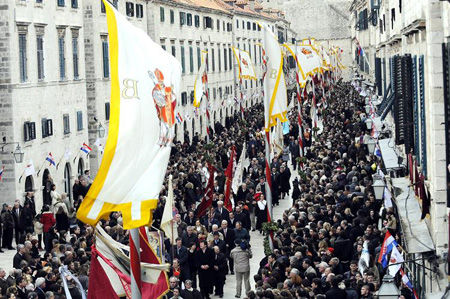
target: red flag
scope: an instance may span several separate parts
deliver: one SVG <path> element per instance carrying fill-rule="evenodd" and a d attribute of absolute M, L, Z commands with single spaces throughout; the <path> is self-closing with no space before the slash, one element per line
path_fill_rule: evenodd
<path fill-rule="evenodd" d="M 235 148 L 235 146 L 231 146 L 231 153 L 227 168 L 225 172 L 226 181 L 225 192 L 224 207 L 229 211 L 233 210 L 232 209 L 232 205 L 230 200 L 231 190 L 232 180 L 233 182 L 234 168 Z"/>
<path fill-rule="evenodd" d="M 88 299 L 104 298 L 119 299 L 119 297 L 116 293 L 112 286 L 108 277 L 100 263 L 97 258 L 97 252 L 93 247 L 92 253 L 90 270 L 89 281 Z"/>
<path fill-rule="evenodd" d="M 198 208 L 198 218 L 201 218 L 212 204 L 212 200 L 214 187 L 214 173 L 216 170 L 213 166 L 208 163 L 209 175 L 209 179 L 208 181 L 206 190 L 205 195 L 202 200 Z"/>

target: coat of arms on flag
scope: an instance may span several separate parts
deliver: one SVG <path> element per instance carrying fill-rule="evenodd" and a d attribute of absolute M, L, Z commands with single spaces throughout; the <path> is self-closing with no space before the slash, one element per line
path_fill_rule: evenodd
<path fill-rule="evenodd" d="M 110 49 L 111 89 L 111 110 L 108 137 L 99 171 L 90 189 L 78 211 L 77 216 L 82 221 L 94 226 L 101 218 L 106 217 L 113 211 L 121 211 L 125 230 L 151 224 L 152 210 L 156 208 L 162 184 L 166 171 L 171 149 L 170 144 L 174 137 L 175 111 L 176 99 L 180 92 L 179 88 L 182 70 L 179 61 L 159 46 L 142 30 L 134 26 L 107 1 L 103 1 L 106 9 Z"/>
<path fill-rule="evenodd" d="M 256 74 L 250 55 L 251 54 L 247 51 L 242 50 L 233 47 L 233 51 L 237 60 L 239 68 L 239 74 L 240 78 L 253 80 L 257 80 Z"/>

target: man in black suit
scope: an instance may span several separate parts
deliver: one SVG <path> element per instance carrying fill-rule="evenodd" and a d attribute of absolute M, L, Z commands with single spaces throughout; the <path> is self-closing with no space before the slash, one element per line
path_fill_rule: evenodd
<path fill-rule="evenodd" d="M 13 267 L 16 269 L 21 269 L 20 265 L 21 263 L 24 259 L 25 250 L 25 246 L 23 244 L 19 244 L 17 248 L 17 252 L 14 257 L 13 260 Z"/>
<path fill-rule="evenodd" d="M 251 226 L 250 223 L 250 219 L 249 215 L 248 215 L 242 211 L 242 207 L 239 205 L 235 207 L 235 216 L 236 222 L 241 222 L 243 227 L 249 230 Z"/>
<path fill-rule="evenodd" d="M 223 220 L 228 220 L 229 218 L 229 212 L 223 205 L 223 201 L 218 201 L 217 203 L 217 207 L 215 210 L 216 217 L 221 223 L 222 221 Z"/>
<path fill-rule="evenodd" d="M 215 246 L 219 247 L 219 248 L 222 253 L 225 252 L 226 248 L 226 246 L 225 241 L 220 239 L 220 233 L 218 231 L 214 231 L 216 232 L 213 232 L 213 246 Z"/>
<path fill-rule="evenodd" d="M 16 245 L 23 242 L 21 242 L 22 237 L 24 234 L 24 228 L 21 220 L 22 220 L 21 214 L 22 214 L 23 207 L 20 205 L 20 201 L 16 199 L 12 213 L 14 223 L 15 239 Z"/>
<path fill-rule="evenodd" d="M 177 258 L 179 261 L 180 266 L 181 270 L 181 273 L 185 273 L 187 275 L 183 275 L 183 278 L 188 279 L 190 279 L 190 273 L 188 259 L 188 252 L 186 247 L 182 245 L 182 241 L 179 237 L 175 239 L 176 244 L 169 254 L 170 254 L 172 261 Z"/>
<path fill-rule="evenodd" d="M 220 232 L 222 233 L 224 237 L 225 247 L 225 251 L 222 252 L 226 255 L 229 265 L 229 269 L 232 275 L 233 273 L 234 275 L 234 264 L 233 259 L 230 258 L 230 254 L 231 250 L 235 247 L 235 243 L 234 242 L 235 238 L 234 229 L 229 229 L 228 226 L 228 222 L 224 219 L 221 224 L 221 228 Z"/>
<path fill-rule="evenodd" d="M 235 219 L 235 215 L 233 211 L 232 210 L 229 214 L 228 221 L 227 219 L 228 227 L 230 228 L 234 228 L 235 226 L 235 224 L 237 220 Z"/>
<path fill-rule="evenodd" d="M 202 296 L 206 299 L 210 299 L 210 293 L 212 293 L 213 287 L 212 289 L 213 283 L 213 266 L 215 255 L 213 249 L 208 248 L 206 240 L 202 240 L 200 243 L 200 248 L 195 254 L 195 263 L 198 270 L 199 284 Z"/>
<path fill-rule="evenodd" d="M 35 203 L 34 192 L 27 192 L 27 194 L 25 198 L 24 205 L 24 207 L 27 203 L 30 205 L 30 209 L 34 212 L 33 217 L 36 216 L 36 207 Z"/>
<path fill-rule="evenodd" d="M 28 297 L 28 292 L 26 289 L 27 281 L 25 275 L 21 275 L 23 276 L 19 276 L 16 280 L 16 284 L 17 294 L 16 298 L 21 299 L 27 299 Z"/>
<path fill-rule="evenodd" d="M 9 285 L 6 279 L 6 271 L 2 268 L 0 268 L 0 291 L 1 295 L 5 295 L 7 290 L 9 286 Z"/>
<path fill-rule="evenodd" d="M 214 246 L 215 259 L 214 260 L 214 268 L 213 266 L 214 272 L 214 277 L 215 295 L 220 296 L 218 297 L 223 298 L 223 288 L 225 283 L 225 279 L 227 271 L 227 263 L 225 254 L 223 254 L 220 250 L 218 246 Z"/>

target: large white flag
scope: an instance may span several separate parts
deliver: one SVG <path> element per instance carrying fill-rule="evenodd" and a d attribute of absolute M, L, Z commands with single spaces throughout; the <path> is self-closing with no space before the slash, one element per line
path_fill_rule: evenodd
<path fill-rule="evenodd" d="M 76 216 L 85 223 L 94 225 L 103 217 L 107 217 L 113 211 L 122 211 L 124 229 L 136 228 L 151 223 L 152 210 L 156 208 L 159 194 L 166 171 L 174 133 L 176 103 L 182 72 L 180 63 L 151 39 L 145 32 L 134 26 L 107 1 L 104 1 L 106 9 L 109 38 L 111 81 L 111 112 L 108 137 L 100 169 Z"/>
<path fill-rule="evenodd" d="M 302 83 L 303 87 L 305 82 L 308 80 L 308 77 L 314 77 L 314 75 L 320 73 L 322 70 L 323 64 L 323 60 L 319 56 L 313 47 L 313 46 L 306 44 L 296 45 L 296 53 L 299 65 L 300 73 L 299 71 L 300 80 Z"/>
<path fill-rule="evenodd" d="M 238 162 L 238 163 L 235 170 L 235 174 L 233 178 L 232 185 L 232 189 L 235 194 L 237 194 L 239 188 L 243 183 L 243 171 L 244 169 L 243 164 L 245 159 L 246 147 L 245 142 Z"/>
<path fill-rule="evenodd" d="M 207 70 L 206 65 L 207 67 L 208 52 L 206 51 L 202 51 L 201 65 L 198 73 L 195 80 L 194 85 L 194 104 L 193 102 L 194 107 L 200 107 L 201 102 L 204 95 L 206 91 L 207 75 Z"/>
<path fill-rule="evenodd" d="M 245 79 L 253 80 L 257 80 L 256 74 L 250 55 L 251 54 L 247 51 L 242 50 L 233 47 L 233 51 L 237 60 L 239 68 L 239 77 Z"/>
<path fill-rule="evenodd" d="M 403 256 L 402 255 L 399 251 L 396 246 L 393 246 L 392 249 L 389 263 L 388 272 L 391 276 L 395 277 L 396 274 L 400 269 L 404 260 Z"/>
<path fill-rule="evenodd" d="M 263 58 L 266 69 L 266 73 L 264 78 L 265 108 L 265 130 L 269 131 L 271 127 L 277 124 L 276 119 L 279 119 L 281 123 L 287 121 L 287 93 L 284 74 L 283 71 L 283 55 L 277 39 L 270 28 L 265 24 L 261 25 L 263 32 Z"/>
<path fill-rule="evenodd" d="M 35 173 L 35 169 L 33 163 L 33 162 L 31 159 L 27 165 L 26 164 L 25 175 L 26 177 L 34 174 Z"/>
<path fill-rule="evenodd" d="M 172 244 L 175 242 L 173 242 L 178 236 L 177 227 L 173 220 L 175 215 L 174 201 L 173 190 L 172 180 L 172 176 L 170 176 L 169 179 L 168 195 L 166 199 L 162 218 L 160 227 L 164 232 L 166 236 L 170 239 Z"/>

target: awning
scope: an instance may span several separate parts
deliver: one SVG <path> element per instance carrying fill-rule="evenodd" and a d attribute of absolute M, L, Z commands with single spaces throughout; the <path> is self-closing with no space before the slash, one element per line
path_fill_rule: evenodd
<path fill-rule="evenodd" d="M 420 221 L 422 212 L 419 203 L 418 199 L 416 199 L 414 190 L 410 186 L 410 181 L 406 178 L 392 178 L 392 185 L 394 189 L 394 198 L 397 208 L 400 220 L 406 246 L 405 250 L 410 254 L 428 252 L 436 249 L 425 221 Z"/>
<path fill-rule="evenodd" d="M 394 149 L 395 149 L 395 140 L 392 138 L 388 138 L 384 139 L 379 139 L 378 142 L 382 155 L 384 169 L 388 170 L 392 170 L 399 169 L 405 167 L 404 163 L 399 164 L 398 157 Z"/>

